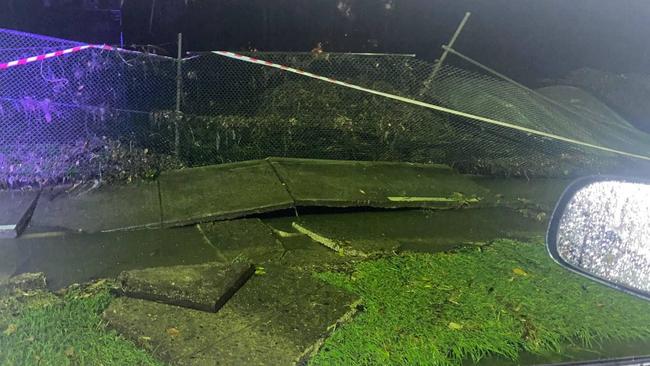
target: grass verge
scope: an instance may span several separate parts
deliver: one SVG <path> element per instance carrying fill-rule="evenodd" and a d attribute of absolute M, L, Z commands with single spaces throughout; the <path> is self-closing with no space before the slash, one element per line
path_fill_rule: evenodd
<path fill-rule="evenodd" d="M 650 338 L 650 303 L 610 289 L 568 272 L 551 261 L 542 243 L 523 243 L 500 239 L 488 247 L 467 249 L 452 253 L 426 254 L 410 254 L 359 263 L 352 274 L 327 272 L 316 275 L 321 279 L 359 294 L 367 307 L 356 319 L 333 334 L 310 364 L 317 365 L 458 365 L 467 360 L 478 361 L 487 356 L 498 355 L 515 361 L 523 350 L 536 354 L 560 353 L 571 344 L 590 347 L 602 341 L 611 340 L 627 341 Z"/>
<path fill-rule="evenodd" d="M 152 357 L 129 342 L 118 336 L 116 332 L 105 329 L 100 317 L 101 313 L 109 304 L 111 297 L 107 288 L 97 288 L 91 293 L 77 289 L 69 291 L 60 300 L 49 294 L 55 300 L 34 304 L 32 300 L 28 306 L 23 300 L 36 297 L 46 297 L 45 293 L 23 294 L 18 302 L 10 296 L 5 296 L 3 301 L 12 305 L 1 309 L 4 324 L 0 338 L 0 364 L 7 365 L 159 365 Z"/>

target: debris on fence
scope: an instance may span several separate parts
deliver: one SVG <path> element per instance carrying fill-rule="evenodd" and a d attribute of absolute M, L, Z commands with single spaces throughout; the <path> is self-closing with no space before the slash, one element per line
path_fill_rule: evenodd
<path fill-rule="evenodd" d="M 605 123 L 570 106 L 564 106 L 488 68 L 452 49 L 423 94 L 423 83 L 429 80 L 435 65 L 407 55 L 374 54 L 298 53 L 264 53 L 261 61 L 255 53 L 241 55 L 228 52 L 206 53 L 179 60 L 175 58 L 103 46 L 93 46 L 0 29 L 0 60 L 4 61 L 0 79 L 0 188 L 49 185 L 98 179 L 126 182 L 155 175 L 164 170 L 267 158 L 271 156 L 349 160 L 373 160 L 447 164 L 464 173 L 528 177 L 539 176 L 565 176 L 616 171 L 624 162 L 638 164 L 647 159 L 647 136 L 619 128 L 620 123 L 607 117 Z M 456 64 L 469 64 L 483 73 L 461 69 Z"/>

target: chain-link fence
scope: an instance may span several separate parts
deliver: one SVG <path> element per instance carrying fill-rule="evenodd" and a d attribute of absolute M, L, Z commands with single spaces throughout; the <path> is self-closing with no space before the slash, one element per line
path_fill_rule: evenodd
<path fill-rule="evenodd" d="M 333 159 L 447 163 L 466 173 L 526 176 L 549 176 L 612 172 L 623 166 L 637 167 L 645 159 L 631 155 L 648 156 L 649 138 L 594 101 L 589 108 L 578 108 L 570 102 L 577 91 L 560 88 L 531 91 L 453 50 L 445 65 L 438 67 L 409 55 L 340 54 L 328 53 L 257 53 L 252 55 L 267 62 L 256 63 L 209 52 L 184 59 L 177 75 L 177 60 L 148 53 L 93 47 L 63 55 L 0 70 L 0 185 L 13 186 L 91 179 L 122 180 L 155 176 L 161 169 L 222 163 L 276 156 Z M 0 63 L 80 46 L 74 42 L 0 30 Z M 277 65 L 288 66 L 330 79 L 309 77 Z M 175 110 L 180 86 L 180 111 Z"/>
<path fill-rule="evenodd" d="M 613 113 L 601 115 L 595 103 L 591 109 L 580 110 L 562 103 L 572 97 L 561 95 L 560 101 L 552 100 L 561 89 L 550 89 L 551 98 L 489 73 L 459 57 L 446 59 L 456 65 L 447 64 L 440 67 L 406 55 L 381 55 L 256 53 L 247 55 L 263 59 L 266 63 L 253 63 L 214 54 L 188 61 L 183 67 L 187 77 L 184 88 L 186 96 L 183 147 L 189 149 L 187 157 L 197 163 L 234 161 L 271 155 L 318 158 L 407 161 L 445 163 L 470 173 L 528 176 L 550 176 L 613 172 L 624 166 L 636 166 L 643 159 L 631 158 L 624 153 L 647 156 L 650 137 L 636 130 Z M 365 90 L 306 77 L 279 67 L 269 67 L 268 63 L 287 66 L 361 87 Z M 416 102 L 445 107 L 463 113 L 450 113 L 420 105 Z M 485 119 L 496 121 L 501 124 L 486 123 Z M 390 94 L 392 98 L 376 94 Z"/>
<path fill-rule="evenodd" d="M 41 56 L 77 47 L 79 43 L 0 29 L 0 62 L 20 60 L 26 63 L 0 69 L 0 186 L 14 186 L 55 183 L 104 177 L 126 180 L 139 176 L 156 174 L 153 165 L 168 166 L 180 166 L 173 159 L 168 129 L 150 123 L 150 113 L 173 109 L 176 89 L 176 64 L 174 59 L 128 51 L 91 48 L 33 62 L 26 58 Z"/>
<path fill-rule="evenodd" d="M 411 161 L 405 152 L 419 141 L 406 141 L 414 135 L 394 133 L 399 129 L 422 130 L 424 126 L 406 123 L 403 113 L 431 114 L 396 102 L 357 91 L 331 85 L 280 70 L 252 64 L 212 54 L 184 62 L 183 68 L 185 77 L 183 109 L 185 116 L 181 146 L 186 152 L 186 160 L 194 164 L 235 161 L 273 156 L 283 156 L 330 159 L 371 160 L 396 160 Z M 347 76 L 379 81 L 391 71 L 383 69 L 383 65 L 391 65 L 392 60 L 411 58 L 407 56 L 388 56 L 329 54 L 321 57 L 310 54 L 282 54 L 260 54 L 271 61 L 283 61 L 288 64 L 292 61 L 303 69 L 319 72 L 319 67 L 328 68 L 340 78 Z"/>

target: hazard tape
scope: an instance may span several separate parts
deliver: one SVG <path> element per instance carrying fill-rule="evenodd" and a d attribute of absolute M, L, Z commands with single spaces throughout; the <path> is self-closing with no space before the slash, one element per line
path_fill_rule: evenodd
<path fill-rule="evenodd" d="M 238 54 L 232 52 L 224 51 L 213 51 L 213 53 L 224 56 L 245 61 L 279 69 L 309 77 L 328 82 L 340 85 L 357 89 L 366 89 L 357 86 L 333 79 L 326 77 L 321 76 L 308 72 L 286 66 L 258 59 L 251 57 Z"/>
<path fill-rule="evenodd" d="M 520 131 L 525 133 L 576 145 L 595 149 L 628 157 L 650 161 L 650 156 L 641 155 L 592 144 L 553 134 L 524 127 L 514 124 L 472 114 L 404 97 L 371 89 L 337 80 L 286 66 L 227 51 L 213 51 L 213 53 L 219 55 L 247 62 L 283 70 L 330 83 L 376 95 L 441 112 L 487 123 Z"/>
<path fill-rule="evenodd" d="M 0 63 L 0 70 L 35 62 L 77 52 L 91 48 L 106 50 L 114 50 L 114 48 L 110 46 L 106 45 L 82 45 L 66 49 L 52 52 L 35 56 L 20 59 L 4 63 Z"/>

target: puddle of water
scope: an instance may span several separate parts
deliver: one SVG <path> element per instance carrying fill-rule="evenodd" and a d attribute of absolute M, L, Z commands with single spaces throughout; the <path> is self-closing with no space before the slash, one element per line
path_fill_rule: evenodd
<path fill-rule="evenodd" d="M 484 198 L 488 201 L 492 201 L 496 199 L 495 195 L 503 195 L 502 200 L 511 201 L 524 200 L 533 202 L 546 208 L 552 210 L 566 187 L 574 180 L 572 179 L 550 178 L 537 178 L 529 181 L 524 179 L 508 178 L 472 177 L 472 181 L 489 190 L 490 194 Z"/>
<path fill-rule="evenodd" d="M 57 289 L 73 283 L 85 282 L 93 279 L 116 276 L 123 270 L 172 265 L 201 263 L 219 260 L 217 251 L 204 241 L 203 237 L 195 227 L 177 229 L 149 230 L 87 234 L 67 233 L 60 235 L 31 234 L 26 237 L 13 240 L 19 251 L 20 263 L 17 273 L 32 272 L 44 272 L 48 281 L 48 286 L 52 289 Z"/>
<path fill-rule="evenodd" d="M 595 361 L 614 358 L 650 356 L 650 342 L 646 341 L 634 341 L 623 343 L 619 341 L 608 341 L 590 348 L 570 347 L 563 354 L 539 355 L 524 352 L 519 355 L 519 360 L 515 362 L 495 356 L 485 358 L 477 364 L 470 361 L 465 362 L 464 366 L 476 365 L 477 366 L 504 366 L 527 365 L 539 365 L 572 362 Z"/>
<path fill-rule="evenodd" d="M 266 219 L 265 222 L 276 229 L 288 232 L 295 232 L 291 222 L 298 221 L 312 231 L 329 238 L 353 244 L 357 242 L 371 243 L 375 241 L 379 247 L 387 242 L 396 242 L 401 250 L 432 252 L 446 250 L 464 243 L 484 242 L 499 238 L 523 239 L 543 235 L 546 229 L 545 223 L 524 217 L 514 210 L 506 208 L 478 208 L 474 209 L 437 211 L 431 210 L 406 210 L 355 212 L 302 215 L 298 218 L 293 217 L 273 218 Z"/>
<path fill-rule="evenodd" d="M 9 239 L 0 239 L 0 284 L 8 280 L 14 273 L 20 261 L 20 254 L 17 246 L 15 240 Z"/>

